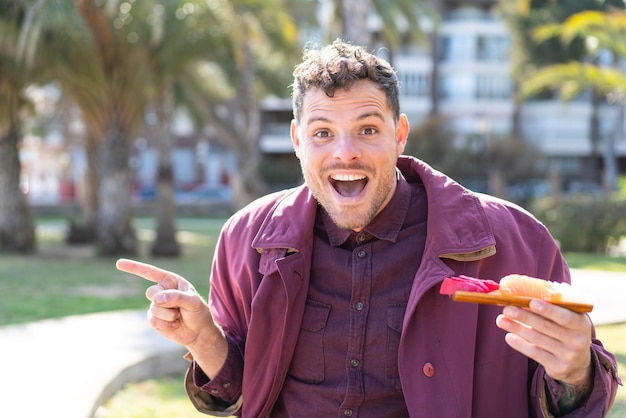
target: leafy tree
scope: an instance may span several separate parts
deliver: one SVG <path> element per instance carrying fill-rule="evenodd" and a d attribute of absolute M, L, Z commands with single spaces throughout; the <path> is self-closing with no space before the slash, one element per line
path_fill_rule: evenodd
<path fill-rule="evenodd" d="M 239 207 L 266 192 L 267 187 L 259 175 L 261 160 L 259 144 L 261 135 L 261 100 L 271 93 L 281 97 L 288 95 L 287 87 L 295 59 L 298 43 L 296 26 L 281 0 L 239 0 L 230 2 L 231 8 L 220 9 L 233 29 L 222 42 L 214 48 L 210 56 L 198 61 L 189 77 L 181 81 L 180 93 L 193 111 L 196 121 L 202 126 L 205 122 L 226 145 L 234 152 L 238 169 L 232 181 L 235 192 L 235 206 Z"/>
<path fill-rule="evenodd" d="M 536 40 L 541 41 L 548 38 L 559 37 L 566 46 L 575 39 L 585 39 L 594 45 L 590 53 L 597 54 L 601 51 L 611 53 L 611 66 L 604 66 L 595 59 L 588 61 L 576 61 L 548 66 L 537 70 L 522 84 L 522 94 L 527 97 L 549 88 L 559 88 L 565 101 L 571 100 L 585 90 L 592 88 L 610 102 L 614 102 L 617 108 L 614 133 L 608 136 L 604 154 L 605 164 L 605 184 L 608 192 L 617 188 L 617 168 L 615 152 L 615 142 L 623 136 L 625 93 L 626 95 L 626 74 L 619 66 L 621 60 L 626 59 L 626 11 L 613 8 L 611 12 L 587 11 L 572 15 L 562 25 L 546 25 L 535 31 Z"/>
<path fill-rule="evenodd" d="M 147 100 L 145 89 L 147 69 L 145 52 L 133 45 L 140 35 L 132 25 L 133 20 L 130 14 L 130 3 L 102 2 L 91 0 L 76 0 L 74 14 L 66 9 L 58 18 L 65 29 L 60 36 L 56 37 L 59 56 L 56 69 L 63 91 L 71 97 L 79 107 L 89 132 L 88 138 L 97 142 L 86 150 L 98 153 L 87 158 L 99 175 L 96 231 L 98 252 L 104 255 L 135 254 L 138 250 L 137 241 L 132 223 L 130 152 L 129 143 L 143 118 Z"/>
<path fill-rule="evenodd" d="M 534 30 L 541 26 L 562 23 L 570 16 L 579 12 L 593 10 L 602 11 L 614 6 L 623 6 L 623 0 L 578 0 L 574 1 L 564 0 L 499 0 L 499 9 L 512 34 L 511 62 L 513 77 L 515 84 L 515 109 L 512 123 L 514 136 L 519 136 L 519 118 L 522 99 L 519 94 L 519 87 L 529 74 L 542 66 L 583 60 L 587 57 L 584 39 L 577 37 L 572 39 L 568 44 L 564 45 L 557 36 L 547 37 L 539 42 L 533 36 Z M 589 136 L 592 146 L 591 165 L 589 169 L 593 176 L 597 176 L 597 168 L 592 163 L 597 160 L 599 136 L 599 107 L 602 97 L 592 90 L 590 97 L 592 109 L 590 120 Z M 544 90 L 538 93 L 537 98 L 552 98 L 553 90 Z"/>
<path fill-rule="evenodd" d="M 176 206 L 173 196 L 174 184 L 171 154 L 173 143 L 170 124 L 176 105 L 181 103 L 175 91 L 193 74 L 192 69 L 197 61 L 211 57 L 229 35 L 231 16 L 223 11 L 230 9 L 230 5 L 226 0 L 210 5 L 202 1 L 152 1 L 136 2 L 131 11 L 135 21 L 142 22 L 139 26 L 146 31 L 140 35 L 137 43 L 145 52 L 151 82 L 148 87 L 149 105 L 156 113 L 156 147 L 158 155 L 156 217 L 156 236 L 151 248 L 151 254 L 158 256 L 179 256 L 180 246 L 176 239 Z"/>
<path fill-rule="evenodd" d="M 135 16 L 149 20 L 150 35 L 142 44 L 147 50 L 148 63 L 152 77 L 151 101 L 157 115 L 159 160 L 157 202 L 157 235 L 152 247 L 153 255 L 178 255 L 179 249 L 175 236 L 175 207 L 172 195 L 173 183 L 170 153 L 172 146 L 169 124 L 175 105 L 191 107 L 200 102 L 204 111 L 198 120 L 201 130 L 207 122 L 239 157 L 237 199 L 244 204 L 266 191 L 259 177 L 260 100 L 266 92 L 283 91 L 288 79 L 287 67 L 283 52 L 294 53 L 297 38 L 295 25 L 281 1 L 222 0 L 209 4 L 204 1 L 160 1 L 143 3 L 136 8 Z M 229 113 L 219 113 L 225 106 L 229 108 Z M 208 91 L 199 87 L 208 85 Z"/>
<path fill-rule="evenodd" d="M 359 45 L 372 47 L 374 42 L 374 31 L 378 32 L 377 37 L 391 52 L 408 43 L 417 42 L 426 42 L 427 36 L 420 23 L 423 17 L 427 17 L 432 21 L 436 21 L 436 10 L 429 6 L 428 0 L 333 0 L 333 12 L 327 35 L 329 41 L 335 38 L 341 38 Z M 372 28 L 369 19 L 372 13 L 380 19 L 381 23 L 380 28 Z"/>
<path fill-rule="evenodd" d="M 370 28 L 368 26 L 368 19 L 373 0 L 333 0 L 334 15 L 332 33 L 331 37 L 338 37 L 354 43 L 358 45 L 366 46 L 371 45 L 372 35 Z"/>
<path fill-rule="evenodd" d="M 199 101 L 215 112 L 205 112 L 203 116 L 219 114 L 222 120 L 210 119 L 218 133 L 225 127 L 234 150 L 247 158 L 240 158 L 243 182 L 256 198 L 259 193 L 254 162 L 259 156 L 260 118 L 259 101 L 265 86 L 275 87 L 277 75 L 285 74 L 284 61 L 278 60 L 280 48 L 295 46 L 296 28 L 282 6 L 282 2 L 238 1 L 173 1 L 151 0 L 136 2 L 78 0 L 53 14 L 57 30 L 48 42 L 52 50 L 59 51 L 54 71 L 64 91 L 79 107 L 88 130 L 87 159 L 91 178 L 98 181 L 91 186 L 99 191 L 89 206 L 98 209 L 92 218 L 97 226 L 98 247 L 101 254 L 133 254 L 138 248 L 131 221 L 129 152 L 130 142 L 149 105 L 157 113 L 158 131 L 156 147 L 159 153 L 157 213 L 157 237 L 151 250 L 156 255 L 178 255 L 179 247 L 175 239 L 175 209 L 172 190 L 171 139 L 168 125 L 175 105 L 196 105 Z M 230 92 L 229 100 L 215 100 L 215 95 L 203 95 L 215 87 L 220 92 Z M 212 74 L 207 67 L 222 75 L 223 85 L 215 84 L 216 78 L 205 80 L 200 75 Z M 224 105 L 237 103 L 224 114 Z M 281 78 L 280 87 L 285 88 L 287 78 Z"/>

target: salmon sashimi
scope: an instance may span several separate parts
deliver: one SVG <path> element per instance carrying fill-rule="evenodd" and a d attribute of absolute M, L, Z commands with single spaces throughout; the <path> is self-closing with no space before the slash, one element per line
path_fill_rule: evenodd
<path fill-rule="evenodd" d="M 512 274 L 502 278 L 499 283 L 500 288 L 492 293 L 507 294 L 527 297 L 545 300 L 551 302 L 566 302 L 592 304 L 594 299 L 583 293 L 564 282 L 555 282 L 518 274 Z"/>
<path fill-rule="evenodd" d="M 502 278 L 500 282 L 499 292 L 503 294 L 510 294 L 529 297 L 543 300 L 556 302 L 562 300 L 562 294 L 557 288 L 556 283 L 524 275 L 516 274 L 511 274 Z"/>

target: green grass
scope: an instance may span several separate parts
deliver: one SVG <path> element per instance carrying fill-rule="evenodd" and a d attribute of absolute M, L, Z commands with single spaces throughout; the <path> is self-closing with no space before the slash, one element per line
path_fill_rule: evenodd
<path fill-rule="evenodd" d="M 610 257 L 602 254 L 582 253 L 563 253 L 570 267 L 571 268 L 580 269 L 597 270 L 617 272 L 626 272 L 626 257 Z"/>
<path fill-rule="evenodd" d="M 145 309 L 148 305 L 143 292 L 150 284 L 139 278 L 117 271 L 114 266 L 115 259 L 96 257 L 91 246 L 68 246 L 63 243 L 65 222 L 60 219 L 38 220 L 38 253 L 30 256 L 0 255 L 0 326 L 62 316 L 125 309 Z M 201 294 L 207 294 L 211 262 L 218 234 L 224 219 L 189 219 L 178 220 L 179 241 L 183 246 L 183 257 L 174 259 L 166 258 L 156 259 L 146 256 L 153 236 L 153 220 L 139 218 L 135 223 L 141 244 L 139 259 L 178 273 L 192 282 Z M 110 400 L 99 412 L 100 418 L 139 418 L 200 417 L 186 397 L 182 384 L 182 376 L 175 376 L 129 385 Z M 626 258 L 612 258 L 599 254 L 566 253 L 565 257 L 572 268 L 607 270 L 626 272 Z M 608 349 L 617 355 L 620 371 L 626 370 L 626 324 L 597 327 L 598 335 Z M 608 417 L 615 418 L 626 416 L 626 390 L 619 388 L 617 401 Z"/>
<path fill-rule="evenodd" d="M 182 382 L 183 376 L 167 376 L 162 378 L 128 385 L 98 409 L 96 413 L 96 418 L 165 418 L 180 417 L 191 418 L 208 416 L 197 412 L 187 397 Z"/>
<path fill-rule="evenodd" d="M 139 278 L 115 270 L 115 258 L 95 257 L 92 246 L 68 246 L 63 243 L 65 225 L 62 220 L 47 220 L 38 222 L 38 252 L 31 256 L 10 255 L 0 255 L 0 325 L 13 324 L 77 314 L 83 314 L 113 310 L 146 308 L 148 304 L 143 293 L 150 284 Z M 218 234 L 224 219 L 181 219 L 178 223 L 178 238 L 183 247 L 183 256 L 179 258 L 147 258 L 153 235 L 150 219 L 138 219 L 136 223 L 141 249 L 138 259 L 178 273 L 192 282 L 202 295 L 208 294 L 211 261 Z"/>
<path fill-rule="evenodd" d="M 597 336 L 602 342 L 604 346 L 616 356 L 618 363 L 618 371 L 622 380 L 626 381 L 626 323 L 607 325 L 597 327 Z M 617 396 L 615 402 L 608 416 L 610 418 L 621 418 L 626 417 L 626 390 L 623 386 L 619 386 Z"/>

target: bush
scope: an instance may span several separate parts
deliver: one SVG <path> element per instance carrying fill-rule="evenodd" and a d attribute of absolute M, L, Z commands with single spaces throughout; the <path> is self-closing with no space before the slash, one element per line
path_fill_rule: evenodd
<path fill-rule="evenodd" d="M 626 196 L 615 196 L 610 198 L 594 195 L 567 195 L 557 200 L 550 197 L 538 200 L 532 205 L 531 210 L 547 227 L 560 244 L 562 251 L 570 252 L 605 252 L 609 246 L 617 243 L 622 236 L 626 235 Z"/>

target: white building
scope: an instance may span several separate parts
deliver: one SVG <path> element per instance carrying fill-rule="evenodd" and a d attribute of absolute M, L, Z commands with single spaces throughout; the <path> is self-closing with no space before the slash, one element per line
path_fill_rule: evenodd
<path fill-rule="evenodd" d="M 496 0 L 467 0 L 463 1 L 443 1 L 446 8 L 440 30 L 440 112 L 452 118 L 454 130 L 461 136 L 489 135 L 494 138 L 505 136 L 511 132 L 515 107 L 512 99 L 513 83 L 509 61 L 510 37 L 508 29 L 495 11 Z M 589 131 L 591 106 L 588 100 L 582 98 L 568 103 L 557 100 L 527 102 L 522 105 L 520 116 L 521 134 L 552 162 L 565 177 L 575 178 L 582 175 L 585 162 L 592 153 Z M 394 54 L 392 63 L 397 70 L 401 83 L 401 109 L 407 114 L 412 125 L 419 124 L 428 114 L 431 108 L 430 93 L 432 62 L 429 51 L 413 49 Z M 288 132 L 288 121 L 285 115 L 290 113 L 291 103 L 285 100 L 282 104 L 283 117 L 271 116 L 280 112 L 280 103 L 274 102 L 267 109 L 270 124 L 266 126 L 266 133 L 261 144 L 262 151 L 272 153 L 292 153 Z M 600 156 L 605 146 L 607 138 L 615 132 L 616 107 L 604 104 L 600 111 Z M 619 135 L 615 144 L 619 170 L 626 173 L 626 140 Z"/>

